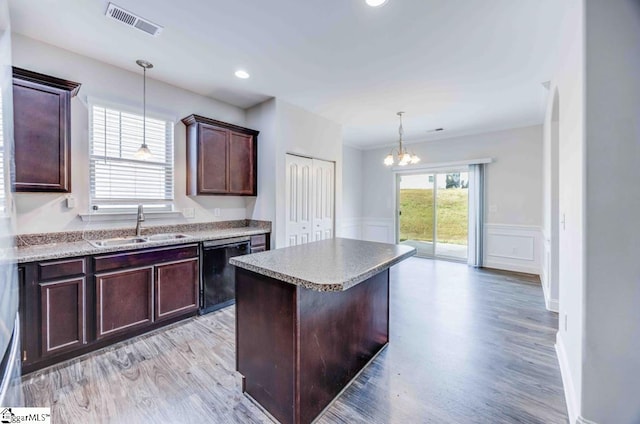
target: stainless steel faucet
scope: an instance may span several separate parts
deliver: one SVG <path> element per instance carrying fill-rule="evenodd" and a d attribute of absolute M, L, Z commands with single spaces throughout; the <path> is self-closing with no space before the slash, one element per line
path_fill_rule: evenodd
<path fill-rule="evenodd" d="M 136 236 L 140 236 L 141 234 L 141 223 L 145 220 L 143 212 L 143 205 L 139 203 L 137 213 L 136 235 Z"/>

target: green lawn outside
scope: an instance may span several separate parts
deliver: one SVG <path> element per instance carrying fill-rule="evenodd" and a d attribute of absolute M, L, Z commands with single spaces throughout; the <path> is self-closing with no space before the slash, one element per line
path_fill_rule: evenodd
<path fill-rule="evenodd" d="M 400 242 L 408 239 L 433 242 L 433 189 L 400 189 L 400 209 L 402 213 L 400 220 Z M 468 207 L 468 189 L 451 188 L 438 190 L 437 229 L 437 238 L 439 243 L 467 245 Z"/>

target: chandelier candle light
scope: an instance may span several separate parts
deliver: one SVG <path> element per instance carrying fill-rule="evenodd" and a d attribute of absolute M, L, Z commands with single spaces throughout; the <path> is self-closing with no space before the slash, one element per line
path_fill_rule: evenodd
<path fill-rule="evenodd" d="M 399 130 L 399 149 L 392 149 L 390 153 L 385 157 L 384 161 L 384 165 L 391 166 L 395 164 L 397 159 L 397 164 L 400 166 L 405 166 L 409 164 L 416 164 L 420 162 L 420 158 L 414 153 L 409 153 L 403 146 L 402 138 L 403 134 L 402 118 L 403 112 L 397 112 L 400 121 Z"/>
<path fill-rule="evenodd" d="M 154 65 L 149 62 L 144 60 L 136 60 L 136 64 L 143 68 L 143 140 L 141 145 L 134 155 L 136 159 L 146 160 L 151 159 L 153 155 L 146 143 L 146 73 L 147 69 L 152 69 Z"/>

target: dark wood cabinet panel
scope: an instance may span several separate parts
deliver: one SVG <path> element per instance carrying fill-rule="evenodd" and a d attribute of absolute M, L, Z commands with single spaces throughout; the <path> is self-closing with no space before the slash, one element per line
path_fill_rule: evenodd
<path fill-rule="evenodd" d="M 156 267 L 155 284 L 155 318 L 157 321 L 167 319 L 173 316 L 197 310 L 199 305 L 199 262 L 198 258 L 195 258 L 187 260 L 159 265 Z"/>
<path fill-rule="evenodd" d="M 258 131 L 253 130 L 196 115 L 192 115 L 181 120 L 187 126 L 187 195 L 244 195 L 253 196 L 257 195 L 257 141 Z"/>
<path fill-rule="evenodd" d="M 250 135 L 242 134 L 234 132 L 230 132 L 229 153 L 229 192 L 237 194 L 253 195 L 255 191 L 254 159 L 253 137 Z"/>
<path fill-rule="evenodd" d="M 41 327 L 42 341 L 41 352 L 43 356 L 76 348 L 85 343 L 85 304 L 84 300 L 85 282 L 85 277 L 40 284 Z"/>
<path fill-rule="evenodd" d="M 100 272 L 129 267 L 139 267 L 157 264 L 164 262 L 181 260 L 198 256 L 199 249 L 197 244 L 189 244 L 189 245 L 165 247 L 146 250 L 127 252 L 118 252 L 118 253 L 94 257 L 94 266 L 95 272 Z"/>
<path fill-rule="evenodd" d="M 262 234 L 256 235 L 250 237 L 251 247 L 251 253 L 256 253 L 265 251 L 269 250 L 270 247 L 268 242 L 269 238 L 268 234 Z"/>
<path fill-rule="evenodd" d="M 13 94 L 15 153 L 15 191 L 38 191 L 71 192 L 70 135 L 70 98 L 77 93 L 80 84 L 21 69 L 14 67 Z"/>
<path fill-rule="evenodd" d="M 85 274 L 85 258 L 73 258 L 75 259 L 38 263 L 39 275 L 39 280 L 44 281 L 54 279 L 66 276 L 72 276 Z"/>
<path fill-rule="evenodd" d="M 197 177 L 199 194 L 224 194 L 229 192 L 229 174 L 227 164 L 229 160 L 229 154 L 228 131 L 207 125 L 199 124 L 198 150 L 199 154 L 198 159 L 198 175 Z"/>
<path fill-rule="evenodd" d="M 150 324 L 153 320 L 152 308 L 153 290 L 153 267 L 147 267 L 107 273 L 96 274 L 96 296 L 97 338 L 99 339 L 117 334 Z"/>

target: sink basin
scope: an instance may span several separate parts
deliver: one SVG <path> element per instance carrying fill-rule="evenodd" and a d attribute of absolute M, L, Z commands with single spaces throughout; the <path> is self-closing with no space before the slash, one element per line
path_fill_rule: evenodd
<path fill-rule="evenodd" d="M 98 240 L 89 241 L 89 243 L 95 247 L 112 247 L 121 246 L 134 245 L 147 242 L 147 239 L 140 237 L 127 237 L 125 238 L 114 238 L 110 239 Z"/>
<path fill-rule="evenodd" d="M 167 234 L 157 234 L 148 236 L 145 238 L 149 241 L 158 241 L 175 240 L 191 238 L 191 236 L 185 234 L 173 233 L 169 233 Z"/>

